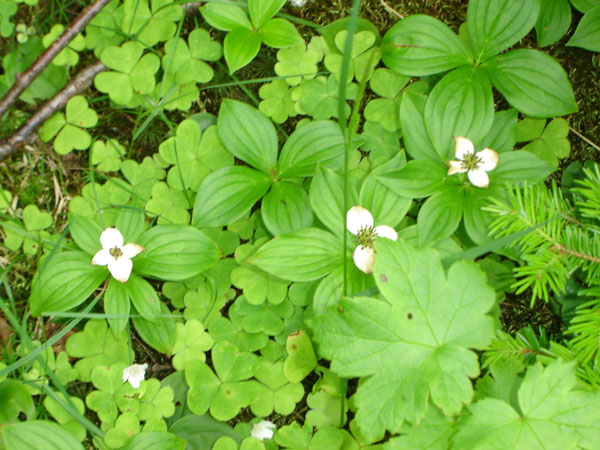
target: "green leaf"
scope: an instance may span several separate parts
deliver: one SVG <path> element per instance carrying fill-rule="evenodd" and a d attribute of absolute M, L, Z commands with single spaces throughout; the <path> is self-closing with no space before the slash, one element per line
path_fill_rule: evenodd
<path fill-rule="evenodd" d="M 470 0 L 467 12 L 467 25 L 470 41 L 475 58 L 479 62 L 484 61 L 512 46 L 526 36 L 535 24 L 538 17 L 539 7 L 537 0 L 524 0 L 520 2 L 514 2 L 510 0 Z"/>
<path fill-rule="evenodd" d="M 224 145 L 231 154 L 266 174 L 272 174 L 277 165 L 277 156 L 278 148 L 275 128 L 269 119 L 256 109 L 247 104 L 237 101 L 226 99 L 221 105 L 217 124 L 219 136 Z"/>
<path fill-rule="evenodd" d="M 268 416 L 274 412 L 283 415 L 290 415 L 294 410 L 297 403 L 301 400 L 304 395 L 304 389 L 301 383 L 289 383 L 284 374 L 283 365 L 283 361 L 272 362 L 262 358 L 257 366 L 255 378 L 259 383 L 260 393 L 259 397 L 252 402 L 250 406 L 253 413 L 257 416 Z"/>
<path fill-rule="evenodd" d="M 49 227 L 53 224 L 53 220 L 51 215 L 46 212 L 41 212 L 36 205 L 31 204 L 26 206 L 23 210 L 22 214 L 23 216 L 23 221 L 26 229 L 31 232 L 43 230 Z"/>
<path fill-rule="evenodd" d="M 454 32 L 439 20 L 429 16 L 417 14 L 408 17 L 396 23 L 384 36 L 382 47 L 382 60 L 392 70 L 402 75 L 411 76 L 423 76 L 443 72 L 461 66 L 469 66 L 473 63 L 470 51 Z"/>
<path fill-rule="evenodd" d="M 123 450 L 163 450 L 168 448 L 170 450 L 185 450 L 187 444 L 185 440 L 173 434 L 164 432 L 143 432 L 133 438 Z"/>
<path fill-rule="evenodd" d="M 550 164 L 540 159 L 532 153 L 524 151 L 514 151 L 501 154 L 497 167 L 492 171 L 488 173 L 490 179 L 490 183 L 508 183 L 513 184 L 534 183 L 545 179 L 551 173 L 555 170 Z"/>
<path fill-rule="evenodd" d="M 92 159 L 92 164 L 98 165 L 98 170 L 106 172 L 111 172 L 118 171 L 121 165 L 121 159 L 125 154 L 125 149 L 116 139 L 109 139 L 105 142 L 100 140 L 95 141 L 91 149 Z"/>
<path fill-rule="evenodd" d="M 153 348 L 162 353 L 169 355 L 171 354 L 176 342 L 175 318 L 167 307 L 159 299 L 161 317 L 150 321 L 144 319 L 139 317 L 132 317 L 133 324 L 140 337 Z"/>
<path fill-rule="evenodd" d="M 81 215 L 71 213 L 69 216 L 69 231 L 76 244 L 84 251 L 90 255 L 93 256 L 101 247 L 99 239 L 102 229 L 96 221 Z"/>
<path fill-rule="evenodd" d="M 280 235 L 268 242 L 249 258 L 248 262 L 257 266 L 263 270 L 280 278 L 292 281 L 311 281 L 321 278 L 331 271 L 339 264 L 342 256 L 341 240 L 330 233 L 326 231 L 314 228 L 307 228 L 285 235 Z"/>
<path fill-rule="evenodd" d="M 391 438 L 385 445 L 385 450 L 402 450 L 408 448 L 423 450 L 445 450 L 453 447 L 450 444 L 451 438 L 456 431 L 454 423 L 451 418 L 445 417 L 443 413 L 437 408 L 429 408 L 425 417 L 418 425 L 412 426 L 404 425 L 402 428 L 403 435 Z"/>
<path fill-rule="evenodd" d="M 462 217 L 463 211 L 464 191 L 460 185 L 449 185 L 434 194 L 424 203 L 419 211 L 417 221 L 419 240 L 419 245 L 422 246 L 429 243 L 433 243 L 449 236 L 455 231 L 459 224 Z"/>
<path fill-rule="evenodd" d="M 253 27 L 243 9 L 238 6 L 233 4 L 209 2 L 200 8 L 200 12 L 209 25 L 221 31 L 231 31 L 238 28 L 245 28 L 251 30 Z"/>
<path fill-rule="evenodd" d="M 442 187 L 444 178 L 447 173 L 446 167 L 439 162 L 434 162 L 430 160 L 411 160 L 402 167 L 379 175 L 376 178 L 394 193 L 399 196 L 412 199 L 426 197 L 436 192 Z"/>
<path fill-rule="evenodd" d="M 471 414 L 465 421 L 454 438 L 455 448 L 482 448 L 486 447 L 521 448 L 592 448 L 600 437 L 600 426 L 595 418 L 600 415 L 599 396 L 597 392 L 580 391 L 574 390 L 576 379 L 573 364 L 564 363 L 561 359 L 556 359 L 545 368 L 539 362 L 528 368 L 527 372 L 518 392 L 518 405 L 511 405 L 502 400 L 489 397 L 472 404 L 469 408 Z"/>
<path fill-rule="evenodd" d="M 224 41 L 224 55 L 230 74 L 249 64 L 259 52 L 261 44 L 261 37 L 257 32 L 243 28 L 237 28 L 226 34 Z"/>
<path fill-rule="evenodd" d="M 34 278 L 32 290 L 29 300 L 32 315 L 37 317 L 48 311 L 66 311 L 77 306 L 85 301 L 107 277 L 107 267 L 91 265 L 91 259 L 88 254 L 81 252 L 66 252 L 64 253 L 48 255 L 41 263 L 41 267 Z"/>
<path fill-rule="evenodd" d="M 124 331 L 129 320 L 130 306 L 130 295 L 128 291 L 128 284 L 122 283 L 111 277 L 107 288 L 103 298 L 104 304 L 104 311 L 107 316 L 107 319 L 113 331 L 115 336 L 120 336 Z"/>
<path fill-rule="evenodd" d="M 152 196 L 145 206 L 145 213 L 152 217 L 158 217 L 157 224 L 176 224 L 185 225 L 189 223 L 190 219 L 188 210 L 190 206 L 189 203 L 189 198 L 183 191 L 175 189 L 171 189 L 165 182 L 154 182 L 151 189 Z"/>
<path fill-rule="evenodd" d="M 335 234 L 337 235 L 345 229 L 346 211 L 344 211 L 344 182 L 343 177 L 332 170 L 318 166 L 310 188 L 310 200 L 312 208 L 319 220 Z M 358 203 L 358 196 L 356 190 L 351 183 L 348 187 L 348 199 L 350 204 L 354 205 Z"/>
<path fill-rule="evenodd" d="M 258 29 L 276 14 L 285 4 L 287 0 L 248 0 L 248 11 L 254 28 Z"/>
<path fill-rule="evenodd" d="M 206 177 L 200 186 L 195 200 L 192 221 L 193 225 L 198 227 L 207 226 L 223 226 L 231 223 L 245 216 L 254 205 L 268 190 L 271 184 L 271 180 L 267 175 L 244 166 L 233 166 L 218 169 Z"/>
<path fill-rule="evenodd" d="M 312 176 L 318 163 L 322 167 L 337 169 L 342 167 L 345 144 L 344 138 L 338 125 L 330 121 L 313 121 L 295 130 L 286 141 L 281 151 L 278 163 L 278 177 L 283 178 L 288 178 Z"/>
<path fill-rule="evenodd" d="M 41 420 L 33 420 L 35 421 L 21 422 L 3 426 L 0 430 L 0 436 L 5 448 L 13 450 L 29 450 L 33 449 L 46 450 L 58 449 L 65 450 L 83 450 L 84 448 L 80 442 L 70 433 L 53 422 Z"/>
<path fill-rule="evenodd" d="M 376 174 L 372 174 L 365 179 L 361 188 L 358 204 L 369 210 L 379 224 L 383 224 L 395 228 L 404 218 L 412 203 L 409 198 L 403 196 L 399 196 L 377 178 Z M 393 208 L 389 207 L 394 204 Z"/>
<path fill-rule="evenodd" d="M 555 168 L 558 168 L 559 160 L 568 157 L 570 152 L 570 144 L 567 137 L 569 132 L 569 126 L 566 120 L 562 119 L 553 119 L 547 126 L 541 135 L 531 142 L 522 148 L 522 150 L 531 152 Z"/>
<path fill-rule="evenodd" d="M 145 280 L 134 273 L 130 277 L 126 284 L 129 296 L 136 310 L 144 319 L 152 321 L 160 315 L 161 311 L 159 298 L 152 285 Z"/>
<path fill-rule="evenodd" d="M 572 4 L 574 8 L 583 13 L 585 13 L 592 8 L 600 5 L 600 0 L 571 0 L 571 4 Z"/>
<path fill-rule="evenodd" d="M 170 426 L 169 432 L 174 434 L 186 440 L 189 450 L 201 450 L 211 448 L 220 437 L 225 436 L 232 438 L 235 442 L 239 442 L 240 438 L 229 425 L 215 420 L 207 415 L 200 416 L 194 415 L 187 415 L 178 420 Z"/>
<path fill-rule="evenodd" d="M 425 106 L 428 98 L 426 94 L 410 86 L 417 86 L 425 87 L 424 83 L 417 82 L 408 87 L 402 97 L 400 108 L 400 121 L 402 132 L 404 145 L 408 154 L 415 159 L 428 160 L 442 162 L 440 156 L 435 149 L 430 139 L 425 126 L 424 116 Z"/>
<path fill-rule="evenodd" d="M 513 149 L 517 140 L 518 133 L 517 112 L 513 109 L 510 110 L 498 111 L 494 113 L 494 121 L 491 128 L 484 138 L 480 142 L 476 147 L 479 148 L 489 148 L 494 150 L 498 153 L 501 153 L 509 151 Z"/>
<path fill-rule="evenodd" d="M 600 4 L 591 9 L 583 16 L 570 40 L 565 44 L 568 46 L 573 46 L 596 52 L 600 52 Z"/>
<path fill-rule="evenodd" d="M 295 183 L 283 181 L 274 184 L 269 192 L 264 196 L 261 206 L 261 211 L 263 220 L 268 230 L 275 236 L 279 234 L 286 234 L 299 229 L 309 227 L 313 221 L 313 217 L 308 196 L 303 188 L 299 185 Z"/>
<path fill-rule="evenodd" d="M 454 144 L 453 137 L 458 136 L 463 136 L 475 141 L 479 140 L 488 132 L 492 125 L 494 116 L 494 105 L 491 86 L 487 77 L 480 70 L 471 68 L 461 68 L 451 72 L 443 78 L 433 89 L 426 104 L 424 114 L 426 128 L 429 136 L 435 148 L 444 162 L 453 157 Z"/>
<path fill-rule="evenodd" d="M 140 238 L 138 243 L 145 248 L 134 260 L 134 272 L 144 276 L 155 277 L 167 281 L 178 281 L 191 278 L 205 271 L 211 267 L 221 258 L 222 254 L 216 243 L 203 232 L 191 226 L 177 225 L 158 225 L 145 232 Z"/>
<path fill-rule="evenodd" d="M 263 99 L 259 105 L 259 111 L 268 116 L 276 123 L 282 123 L 286 121 L 288 117 L 292 117 L 296 115 L 295 103 L 291 98 L 292 91 L 285 80 L 274 80 L 273 82 L 264 84 L 259 88 L 259 96 Z"/>
<path fill-rule="evenodd" d="M 190 361 L 197 360 L 205 362 L 205 353 L 212 347 L 213 341 L 212 337 L 206 332 L 201 322 L 192 319 L 187 321 L 185 325 L 180 323 L 176 324 L 177 339 L 173 351 L 174 355 L 173 360 L 173 366 L 178 370 L 184 370 Z"/>
<path fill-rule="evenodd" d="M 571 9 L 568 0 L 547 0 L 541 4 L 541 10 L 535 27 L 536 31 L 538 46 L 544 47 L 558 42 L 567 32 L 571 23 Z"/>
<path fill-rule="evenodd" d="M 577 111 L 577 107 L 571 86 L 566 73 L 557 61 L 550 56 L 540 51 L 529 49 L 516 49 L 487 61 L 483 65 L 494 86 L 504 95 L 509 103 L 519 111 L 526 115 L 534 117 L 551 117 L 565 115 Z"/>
<path fill-rule="evenodd" d="M 475 264 L 462 261 L 452 265 L 446 274 L 443 269 L 439 253 L 431 248 L 415 249 L 403 241 L 395 242 L 381 238 L 376 243 L 374 278 L 385 301 L 373 298 L 343 298 L 339 308 L 330 308 L 328 313 L 314 319 L 313 330 L 321 355 L 332 360 L 331 369 L 342 377 L 369 377 L 360 384 L 355 395 L 356 419 L 361 431 L 369 441 L 380 439 L 387 429 L 393 434 L 400 432 L 404 420 L 418 423 L 427 413 L 429 399 L 448 415 L 454 414 L 471 401 L 473 394 L 471 378 L 477 377 L 479 370 L 477 355 L 470 349 L 482 349 L 488 345 L 494 335 L 494 321 L 486 313 L 495 303 L 495 293 L 486 283 L 485 275 Z"/>
<path fill-rule="evenodd" d="M 89 148 L 91 141 L 91 136 L 85 131 L 77 127 L 67 123 L 61 130 L 56 137 L 54 141 L 54 150 L 60 155 L 64 155 L 72 151 L 73 149 L 82 150 Z"/>
<path fill-rule="evenodd" d="M 289 382 L 296 383 L 301 382 L 307 375 L 313 371 L 317 365 L 317 361 L 310 337 L 301 330 L 289 335 L 286 342 L 286 350 L 289 356 L 284 360 L 283 371 L 285 377 Z"/>
<path fill-rule="evenodd" d="M 19 415 L 22 414 L 29 420 L 33 420 L 36 416 L 37 412 L 30 393 L 25 385 L 16 379 L 9 378 L 0 381 L 0 423 L 3 425 L 19 421 Z"/>
<path fill-rule="evenodd" d="M 262 40 L 267 46 L 278 49 L 296 46 L 305 43 L 293 24 L 286 20 L 281 18 L 276 18 L 268 21 L 265 25 L 260 28 L 259 35 Z"/>

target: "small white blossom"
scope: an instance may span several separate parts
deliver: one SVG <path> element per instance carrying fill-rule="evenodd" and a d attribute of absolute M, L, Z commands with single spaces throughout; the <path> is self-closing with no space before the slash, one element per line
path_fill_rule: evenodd
<path fill-rule="evenodd" d="M 107 228 L 101 233 L 100 240 L 102 247 L 94 256 L 91 263 L 94 265 L 108 266 L 108 270 L 114 278 L 123 283 L 127 281 L 131 273 L 133 264 L 131 259 L 145 249 L 141 246 L 134 243 L 129 243 L 123 246 L 123 235 L 115 228 Z"/>
<path fill-rule="evenodd" d="M 455 155 L 458 161 L 454 160 L 449 161 L 449 166 L 448 175 L 467 172 L 468 180 L 475 186 L 486 189 L 489 185 L 489 177 L 486 172 L 493 170 L 497 165 L 499 157 L 495 151 L 488 148 L 476 153 L 474 151 L 474 145 L 468 138 L 460 137 L 454 137 L 455 143 Z"/>
<path fill-rule="evenodd" d="M 141 381 L 145 380 L 145 371 L 148 367 L 147 363 L 141 364 L 134 364 L 124 369 L 122 377 L 124 383 L 128 381 L 134 389 L 139 389 Z"/>
<path fill-rule="evenodd" d="M 346 224 L 349 231 L 356 236 L 357 246 L 353 254 L 353 259 L 357 267 L 366 274 L 370 274 L 373 270 L 374 258 L 374 247 L 375 237 L 378 236 L 395 241 L 398 239 L 398 234 L 393 228 L 385 225 L 381 225 L 373 228 L 374 221 L 370 212 L 366 209 L 360 206 L 353 206 L 347 213 L 347 217 Z"/>
<path fill-rule="evenodd" d="M 276 426 L 275 424 L 267 420 L 263 420 L 253 425 L 251 432 L 251 437 L 258 438 L 261 442 L 265 439 L 270 439 L 273 437 Z"/>
<path fill-rule="evenodd" d="M 307 2 L 307 0 L 289 0 L 292 6 L 299 8 L 304 6 Z"/>

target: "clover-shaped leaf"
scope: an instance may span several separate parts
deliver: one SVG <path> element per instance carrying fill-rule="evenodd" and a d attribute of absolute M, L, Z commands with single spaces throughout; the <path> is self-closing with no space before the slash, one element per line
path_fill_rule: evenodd
<path fill-rule="evenodd" d="M 429 248 L 415 249 L 403 241 L 396 242 L 382 239 L 375 243 L 377 256 L 375 260 L 374 277 L 380 291 L 387 301 L 371 298 L 342 299 L 338 307 L 316 318 L 314 324 L 314 335 L 322 355 L 332 358 L 331 370 L 345 377 L 353 376 L 368 377 L 359 387 L 355 395 L 357 408 L 356 421 L 367 438 L 381 438 L 386 429 L 397 433 L 404 421 L 418 422 L 427 412 L 429 398 L 448 415 L 458 412 L 474 396 L 471 380 L 479 374 L 478 356 L 470 349 L 481 349 L 487 346 L 494 334 L 494 320 L 486 314 L 496 301 L 494 291 L 486 283 L 485 275 L 476 265 L 465 262 L 455 262 L 445 274 L 438 251 Z"/>
<path fill-rule="evenodd" d="M 554 167 L 558 167 L 559 159 L 563 159 L 569 156 L 570 150 L 570 144 L 567 138 L 569 131 L 569 126 L 566 120 L 561 118 L 554 119 L 546 126 L 546 119 L 539 119 L 526 118 L 517 123 L 517 142 L 533 141 L 521 148 L 534 154 L 539 158 L 546 161 Z"/>
<path fill-rule="evenodd" d="M 353 37 L 353 41 L 351 57 L 351 65 L 346 82 L 350 82 L 354 76 L 359 82 L 368 80 L 376 67 L 381 57 L 381 51 L 379 47 L 373 47 L 376 41 L 377 37 L 372 31 L 363 30 L 356 33 Z M 338 52 L 328 54 L 324 59 L 324 63 L 327 69 L 333 73 L 338 81 L 340 81 L 343 56 L 342 55 L 345 45 L 347 34 L 347 30 L 342 30 L 335 35 L 335 42 Z"/>
<path fill-rule="evenodd" d="M 160 421 L 163 417 L 168 418 L 172 416 L 175 410 L 174 399 L 174 391 L 172 387 L 168 386 L 161 387 L 161 382 L 153 377 L 145 381 L 145 389 L 139 400 L 140 402 L 139 409 L 137 416 L 141 421 L 152 422 Z"/>
<path fill-rule="evenodd" d="M 126 37 L 119 31 L 124 12 L 119 2 L 111 1 L 89 22 L 85 29 L 85 40 L 86 48 L 94 51 L 94 55 L 99 58 L 105 48 L 111 46 L 117 46 L 121 44 Z"/>
<path fill-rule="evenodd" d="M 108 328 L 106 321 L 102 320 L 89 320 L 86 324 L 83 330 L 72 335 L 66 342 L 66 350 L 70 357 L 81 358 L 75 364 L 75 368 L 79 373 L 81 381 L 86 382 L 90 381 L 91 372 L 94 368 L 104 365 L 110 365 L 117 362 L 127 363 L 129 360 L 129 351 L 126 331 L 123 331 L 117 339 Z"/>
<path fill-rule="evenodd" d="M 288 118 L 296 115 L 295 103 L 291 97 L 291 91 L 288 84 L 283 80 L 275 80 L 274 82 L 263 84 L 259 90 L 259 96 L 263 99 L 259 105 L 259 110 L 271 118 L 275 123 L 284 123 Z"/>
<path fill-rule="evenodd" d="M 59 112 L 56 113 L 44 123 L 40 131 L 40 136 L 43 141 L 47 142 L 55 136 L 54 145 L 55 151 L 59 154 L 64 155 L 75 149 L 81 150 L 86 149 L 91 145 L 91 138 L 88 132 L 83 129 L 94 127 L 98 121 L 97 113 L 89 107 L 86 98 L 80 95 L 76 95 L 67 102 L 66 109 L 66 116 Z"/>
<path fill-rule="evenodd" d="M 291 382 L 301 382 L 317 365 L 317 361 L 310 337 L 302 329 L 287 336 L 286 349 L 288 356 L 285 361 L 283 369 L 286 378 Z"/>
<path fill-rule="evenodd" d="M 223 146 L 217 134 L 217 126 L 210 126 L 203 134 L 199 123 L 193 120 L 188 119 L 181 122 L 177 127 L 176 136 L 169 138 L 160 145 L 159 151 L 164 160 L 174 166 L 168 171 L 167 182 L 172 189 L 189 189 L 196 191 L 205 177 L 215 169 L 233 164 L 233 157 Z"/>
<path fill-rule="evenodd" d="M 331 117 L 337 117 L 338 113 L 338 109 L 337 105 L 338 99 L 338 90 L 339 84 L 333 75 L 328 78 L 320 77 L 310 80 L 305 80 L 292 91 L 292 99 L 297 102 L 295 106 L 298 113 L 311 115 L 316 120 L 327 119 Z M 355 99 L 357 85 L 351 84 L 347 86 L 346 95 L 346 100 Z M 350 114 L 350 107 L 346 104 L 345 112 L 346 117 Z"/>
<path fill-rule="evenodd" d="M 284 426 L 278 430 L 274 437 L 275 441 L 284 449 L 294 449 L 305 448 L 313 450 L 326 450 L 342 448 L 344 442 L 346 437 L 344 430 L 332 427 L 325 427 L 317 431 L 313 436 L 312 431 L 312 427 L 306 424 L 302 428 L 296 421 L 291 424 Z"/>
<path fill-rule="evenodd" d="M 175 22 L 179 21 L 182 17 L 183 13 L 181 6 L 169 0 L 151 0 L 149 5 L 147 0 L 125 0 L 123 5 L 124 9 L 124 16 L 121 25 L 121 29 L 124 33 L 137 36 L 137 40 L 147 47 L 151 47 L 158 42 L 167 40 L 174 34 L 177 28 Z"/>
<path fill-rule="evenodd" d="M 112 70 L 99 73 L 94 80 L 94 84 L 99 91 L 108 94 L 111 100 L 120 105 L 129 105 L 132 101 L 138 103 L 138 99 L 134 98 L 134 94 L 149 94 L 155 87 L 155 79 L 154 75 L 160 67 L 160 59 L 152 53 L 143 54 L 144 48 L 140 43 L 130 40 L 119 47 L 111 46 L 104 49 L 100 58 L 103 63 Z"/>
<path fill-rule="evenodd" d="M 7 38 L 11 36 L 13 32 L 15 26 L 10 20 L 11 17 L 16 14 L 17 10 L 17 4 L 9 0 L 0 0 L 0 34 L 3 38 Z"/>
<path fill-rule="evenodd" d="M 173 350 L 174 355 L 173 360 L 173 365 L 176 370 L 184 370 L 190 361 L 196 360 L 205 362 L 205 353 L 212 347 L 213 341 L 212 337 L 206 332 L 201 322 L 196 320 L 188 320 L 184 325 L 180 323 L 176 323 L 176 341 Z"/>
<path fill-rule="evenodd" d="M 96 141 L 92 147 L 91 152 L 92 164 L 97 165 L 99 170 L 106 172 L 111 172 L 118 171 L 121 165 L 121 159 L 125 154 L 125 149 L 116 139 L 110 139 L 105 142 L 100 140 Z"/>
<path fill-rule="evenodd" d="M 85 46 L 85 39 L 81 34 L 77 34 L 69 43 L 67 47 L 60 51 L 52 61 L 53 64 L 60 66 L 68 65 L 73 66 L 77 65 L 79 58 L 78 52 L 84 50 Z M 51 28 L 50 32 L 43 37 L 42 42 L 47 49 L 64 31 L 64 26 L 61 24 L 56 24 Z"/>
<path fill-rule="evenodd" d="M 68 431 L 76 437 L 79 441 L 83 441 L 87 433 L 85 427 L 75 420 L 73 416 L 60 405 L 54 398 L 47 396 L 44 400 L 44 406 L 49 414 L 60 424 L 62 428 Z M 85 408 L 83 401 L 77 397 L 71 396 L 70 399 L 76 410 L 82 415 L 84 414 Z M 58 395 L 64 403 L 65 399 L 64 396 L 60 393 Z"/>
<path fill-rule="evenodd" d="M 386 131 L 393 132 L 400 128 L 400 109 L 401 95 L 399 95 L 410 78 L 396 74 L 388 69 L 379 68 L 375 70 L 370 80 L 370 89 L 381 97 L 372 100 L 366 105 L 364 113 L 365 119 L 375 122 L 379 122 Z"/>
<path fill-rule="evenodd" d="M 216 342 L 230 342 L 243 351 L 255 351 L 261 349 L 267 344 L 268 336 L 260 332 L 254 333 L 249 333 L 245 331 L 242 325 L 242 318 L 235 314 L 230 314 L 228 319 L 222 316 L 217 317 L 209 324 L 208 329 L 210 334 Z"/>
<path fill-rule="evenodd" d="M 206 83 L 213 78 L 214 72 L 212 68 L 204 62 L 191 56 L 191 52 L 183 38 L 173 38 L 165 43 L 165 54 L 162 60 L 162 67 L 168 74 L 172 74 L 176 83 L 183 84 L 194 82 L 201 83 Z"/>
<path fill-rule="evenodd" d="M 188 224 L 190 220 L 190 216 L 188 210 L 191 207 L 186 196 L 183 191 L 169 188 L 167 184 L 163 182 L 157 182 L 152 189 L 152 198 L 147 202 L 145 207 L 147 214 L 158 217 L 158 224 Z"/>
<path fill-rule="evenodd" d="M 156 182 L 165 178 L 165 172 L 164 168 L 157 164 L 157 160 L 147 156 L 140 164 L 130 159 L 123 161 L 120 168 L 121 172 L 125 178 L 131 185 L 133 190 L 139 198 L 147 202 L 152 197 L 152 188 Z"/>
<path fill-rule="evenodd" d="M 191 56 L 200 60 L 209 61 L 217 61 L 223 56 L 223 50 L 220 42 L 211 39 L 209 32 L 201 28 L 196 28 L 188 35 L 188 41 Z"/>
<path fill-rule="evenodd" d="M 261 359 L 257 365 L 255 377 L 260 383 L 260 394 L 250 405 L 252 412 L 257 416 L 265 417 L 269 415 L 274 411 L 279 414 L 288 415 L 294 411 L 297 402 L 301 400 L 304 394 L 304 389 L 301 383 L 290 383 L 285 377 L 283 371 L 283 361 L 271 362 L 265 359 Z"/>
<path fill-rule="evenodd" d="M 318 71 L 317 64 L 323 59 L 323 53 L 312 47 L 302 44 L 296 46 L 280 49 L 277 53 L 278 62 L 274 66 L 275 73 L 281 77 L 285 77 L 285 82 L 292 86 L 296 86 L 304 79 L 314 79 Z"/>
<path fill-rule="evenodd" d="M 232 344 L 223 341 L 216 343 L 211 352 L 212 359 L 216 374 L 205 363 L 198 361 L 190 361 L 185 370 L 186 379 L 190 388 L 188 392 L 188 403 L 190 410 L 196 414 L 203 414 L 210 408 L 211 415 L 218 420 L 228 420 L 236 416 L 241 408 L 247 406 L 255 400 L 259 394 L 259 384 L 255 381 L 246 381 L 254 375 L 258 360 L 255 354 L 245 352 L 241 352 Z"/>
<path fill-rule="evenodd" d="M 109 178 L 103 185 L 88 183 L 82 188 L 81 197 L 74 197 L 69 204 L 72 213 L 90 217 L 94 216 L 101 212 L 104 221 L 104 225 L 108 227 L 112 226 L 116 223 L 116 219 L 121 209 L 114 205 L 124 206 L 128 204 L 131 198 L 131 189 L 126 182 L 116 178 Z"/>
<path fill-rule="evenodd" d="M 37 206 L 32 204 L 26 206 L 23 210 L 23 225 L 17 220 L 6 222 L 3 226 L 5 235 L 4 240 L 6 247 L 12 251 L 16 251 L 22 246 L 24 254 L 34 256 L 38 251 L 39 245 L 45 239 L 49 238 L 49 233 L 45 230 L 53 224 L 52 216 L 46 212 L 41 212 Z M 52 243 L 46 242 L 43 246 L 52 248 Z"/>
<path fill-rule="evenodd" d="M 107 446 L 115 449 L 124 447 L 130 440 L 140 432 L 140 421 L 134 413 L 124 413 L 117 418 L 115 422 L 114 427 L 106 431 L 104 441 Z"/>
<path fill-rule="evenodd" d="M 261 332 L 270 336 L 278 336 L 284 331 L 285 325 L 285 320 L 291 318 L 294 313 L 294 308 L 292 304 L 286 300 L 276 305 L 268 303 L 260 306 L 254 305 L 249 303 L 244 296 L 239 296 L 230 309 L 231 310 L 242 317 L 242 325 L 245 330 L 250 333 L 256 333 Z"/>

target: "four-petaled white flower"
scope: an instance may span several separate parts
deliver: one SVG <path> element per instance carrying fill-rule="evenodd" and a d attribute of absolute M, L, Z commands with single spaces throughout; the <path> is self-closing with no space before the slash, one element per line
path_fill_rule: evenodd
<path fill-rule="evenodd" d="M 263 420 L 253 425 L 251 432 L 251 437 L 258 438 L 261 442 L 265 439 L 271 439 L 273 436 L 275 428 L 276 430 L 276 425 L 268 420 Z"/>
<path fill-rule="evenodd" d="M 397 232 L 391 227 L 384 225 L 373 227 L 374 221 L 370 212 L 361 206 L 353 206 L 347 213 L 347 219 L 346 224 L 349 231 L 356 236 L 356 240 L 357 246 L 353 254 L 353 259 L 357 267 L 366 274 L 370 274 L 373 270 L 374 258 L 374 248 L 375 237 L 380 236 L 395 241 L 399 238 Z"/>
<path fill-rule="evenodd" d="M 133 262 L 130 260 L 145 249 L 141 246 L 134 243 L 129 243 L 123 246 L 123 235 L 115 228 L 107 228 L 101 233 L 100 240 L 102 247 L 94 256 L 92 260 L 92 264 L 102 266 L 107 265 L 109 271 L 114 278 L 123 283 L 127 281 L 131 273 Z"/>
<path fill-rule="evenodd" d="M 293 6 L 299 8 L 304 6 L 307 2 L 307 0 L 289 0 L 289 1 L 292 5 Z"/>
<path fill-rule="evenodd" d="M 449 166 L 448 175 L 467 172 L 468 180 L 475 186 L 482 188 L 487 188 L 489 184 L 489 177 L 487 173 L 495 168 L 498 162 L 499 156 L 494 150 L 487 148 L 476 153 L 474 151 L 474 145 L 468 138 L 460 137 L 454 137 L 455 143 L 455 156 L 459 161 L 453 160 L 449 161 Z"/>
<path fill-rule="evenodd" d="M 128 367 L 123 370 L 122 378 L 124 383 L 128 381 L 134 389 L 139 389 L 141 381 L 145 380 L 145 371 L 148 367 L 147 363 L 143 364 L 134 364 Z"/>

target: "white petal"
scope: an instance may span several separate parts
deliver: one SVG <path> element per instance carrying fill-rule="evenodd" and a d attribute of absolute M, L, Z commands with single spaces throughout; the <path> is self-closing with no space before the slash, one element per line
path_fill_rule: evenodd
<path fill-rule="evenodd" d="M 467 171 L 468 170 L 464 167 L 462 162 L 454 160 L 450 160 L 448 164 L 449 166 L 448 175 L 452 175 L 456 173 L 463 173 Z"/>
<path fill-rule="evenodd" d="M 374 249 L 369 247 L 365 247 L 359 244 L 356 248 L 353 254 L 353 259 L 357 268 L 367 274 L 371 273 L 373 269 L 374 257 Z"/>
<path fill-rule="evenodd" d="M 489 178 L 487 174 L 484 170 L 479 169 L 475 169 L 468 172 L 468 177 L 471 183 L 475 186 L 482 188 L 487 188 L 489 185 Z"/>
<path fill-rule="evenodd" d="M 115 228 L 106 228 L 102 233 L 100 237 L 100 241 L 103 249 L 121 248 L 123 245 L 123 237 L 119 230 Z"/>
<path fill-rule="evenodd" d="M 265 439 L 271 439 L 273 436 L 275 428 L 276 430 L 276 425 L 271 422 L 266 420 L 262 420 L 262 421 L 258 423 L 253 425 L 251 432 L 251 437 L 258 438 L 261 442 Z"/>
<path fill-rule="evenodd" d="M 134 243 L 128 243 L 121 248 L 122 253 L 124 258 L 132 258 L 134 257 L 142 251 L 144 250 L 144 247 Z"/>
<path fill-rule="evenodd" d="M 348 229 L 352 234 L 356 235 L 361 228 L 367 228 L 373 226 L 373 218 L 370 212 L 366 209 L 361 206 L 353 206 L 347 213 L 346 224 Z"/>
<path fill-rule="evenodd" d="M 389 239 L 395 241 L 397 241 L 398 237 L 398 233 L 391 227 L 385 225 L 381 225 L 374 228 L 374 231 L 376 234 L 378 236 Z"/>
<path fill-rule="evenodd" d="M 129 381 L 130 385 L 135 389 L 139 388 L 141 383 L 145 378 L 145 371 L 149 365 L 146 363 L 142 365 L 138 364 L 134 364 L 124 369 L 122 377 L 124 382 Z"/>
<path fill-rule="evenodd" d="M 108 249 L 102 249 L 97 252 L 94 256 L 92 260 L 91 264 L 103 266 L 108 264 L 112 261 L 114 261 L 113 257 L 110 253 Z"/>
<path fill-rule="evenodd" d="M 112 276 L 120 282 L 125 283 L 128 279 L 131 273 L 133 263 L 130 259 L 123 256 L 108 263 L 108 268 Z"/>
<path fill-rule="evenodd" d="M 455 156 L 460 160 L 464 160 L 467 155 L 474 153 L 474 146 L 472 142 L 468 139 L 464 137 L 458 136 L 454 137 L 455 143 Z"/>
<path fill-rule="evenodd" d="M 498 162 L 499 157 L 497 153 L 493 150 L 487 148 L 475 154 L 482 161 L 478 164 L 478 168 L 487 172 L 493 170 L 496 166 Z"/>

